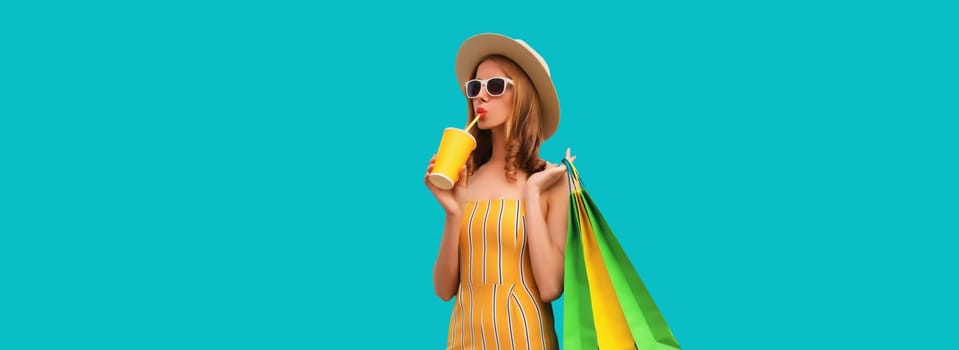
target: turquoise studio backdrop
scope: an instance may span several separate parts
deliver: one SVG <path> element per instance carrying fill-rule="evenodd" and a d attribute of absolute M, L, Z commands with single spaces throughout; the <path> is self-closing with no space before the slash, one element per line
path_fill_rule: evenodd
<path fill-rule="evenodd" d="M 518 3 L 211 1 L 8 2 L 0 6 L 0 344 L 1 349 L 443 349 L 452 305 L 433 296 L 431 274 L 442 228 L 441 210 L 423 184 L 423 173 L 445 127 L 465 125 L 465 103 L 454 77 L 453 61 L 460 42 L 479 32 L 498 32 L 526 40 L 548 60 L 561 99 L 562 121 L 558 133 L 543 146 L 542 157 L 557 163 L 571 146 L 584 181 L 684 349 L 956 349 L 957 183 L 957 10 L 952 4 L 921 1 L 787 1 Z"/>

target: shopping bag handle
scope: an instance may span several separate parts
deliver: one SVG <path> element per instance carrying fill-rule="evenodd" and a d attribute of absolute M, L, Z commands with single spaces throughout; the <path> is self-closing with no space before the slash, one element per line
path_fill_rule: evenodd
<path fill-rule="evenodd" d="M 585 187 L 583 185 L 578 171 L 571 161 L 568 158 L 564 158 L 561 162 L 566 165 L 567 175 L 569 179 L 568 184 L 570 192 L 571 193 L 582 191 Z"/>

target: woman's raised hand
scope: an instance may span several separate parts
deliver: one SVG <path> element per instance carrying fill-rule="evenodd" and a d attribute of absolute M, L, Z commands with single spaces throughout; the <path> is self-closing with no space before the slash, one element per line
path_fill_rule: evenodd
<path fill-rule="evenodd" d="M 459 195 L 465 187 L 466 179 L 466 167 L 465 165 L 461 168 L 458 181 L 457 181 L 452 189 L 448 190 L 444 190 L 433 185 L 429 180 L 429 176 L 435 164 L 436 155 L 434 154 L 429 163 L 424 177 L 424 181 L 427 187 L 436 198 L 442 208 L 446 211 L 447 215 L 459 215 L 461 210 L 459 200 L 458 202 Z"/>

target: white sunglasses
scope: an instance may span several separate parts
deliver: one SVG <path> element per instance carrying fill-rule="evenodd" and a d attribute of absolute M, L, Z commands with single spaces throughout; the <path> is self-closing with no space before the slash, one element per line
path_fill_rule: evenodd
<path fill-rule="evenodd" d="M 505 93 L 507 86 L 514 84 L 511 79 L 503 77 L 493 77 L 485 80 L 474 79 L 467 81 L 465 84 L 466 95 L 469 99 L 473 99 L 477 97 L 484 86 L 489 96 L 499 96 Z"/>

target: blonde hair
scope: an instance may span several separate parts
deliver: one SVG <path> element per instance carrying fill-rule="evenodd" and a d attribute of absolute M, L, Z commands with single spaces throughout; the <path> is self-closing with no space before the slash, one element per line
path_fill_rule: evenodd
<path fill-rule="evenodd" d="M 539 101 L 538 94 L 527 74 L 513 61 L 501 55 L 493 55 L 483 58 L 480 62 L 491 61 L 496 62 L 499 66 L 514 83 L 513 87 L 514 91 L 512 105 L 512 112 L 506 122 L 506 155 L 505 176 L 510 183 L 516 180 L 517 169 L 521 169 L 530 175 L 545 168 L 546 162 L 539 158 L 539 149 L 544 139 L 542 127 L 542 108 Z M 470 175 L 482 165 L 489 161 L 492 155 L 492 140 L 491 131 L 473 128 L 469 132 L 476 138 L 477 146 L 467 163 L 467 170 Z M 468 100 L 468 122 L 474 118 L 473 100 Z"/>

